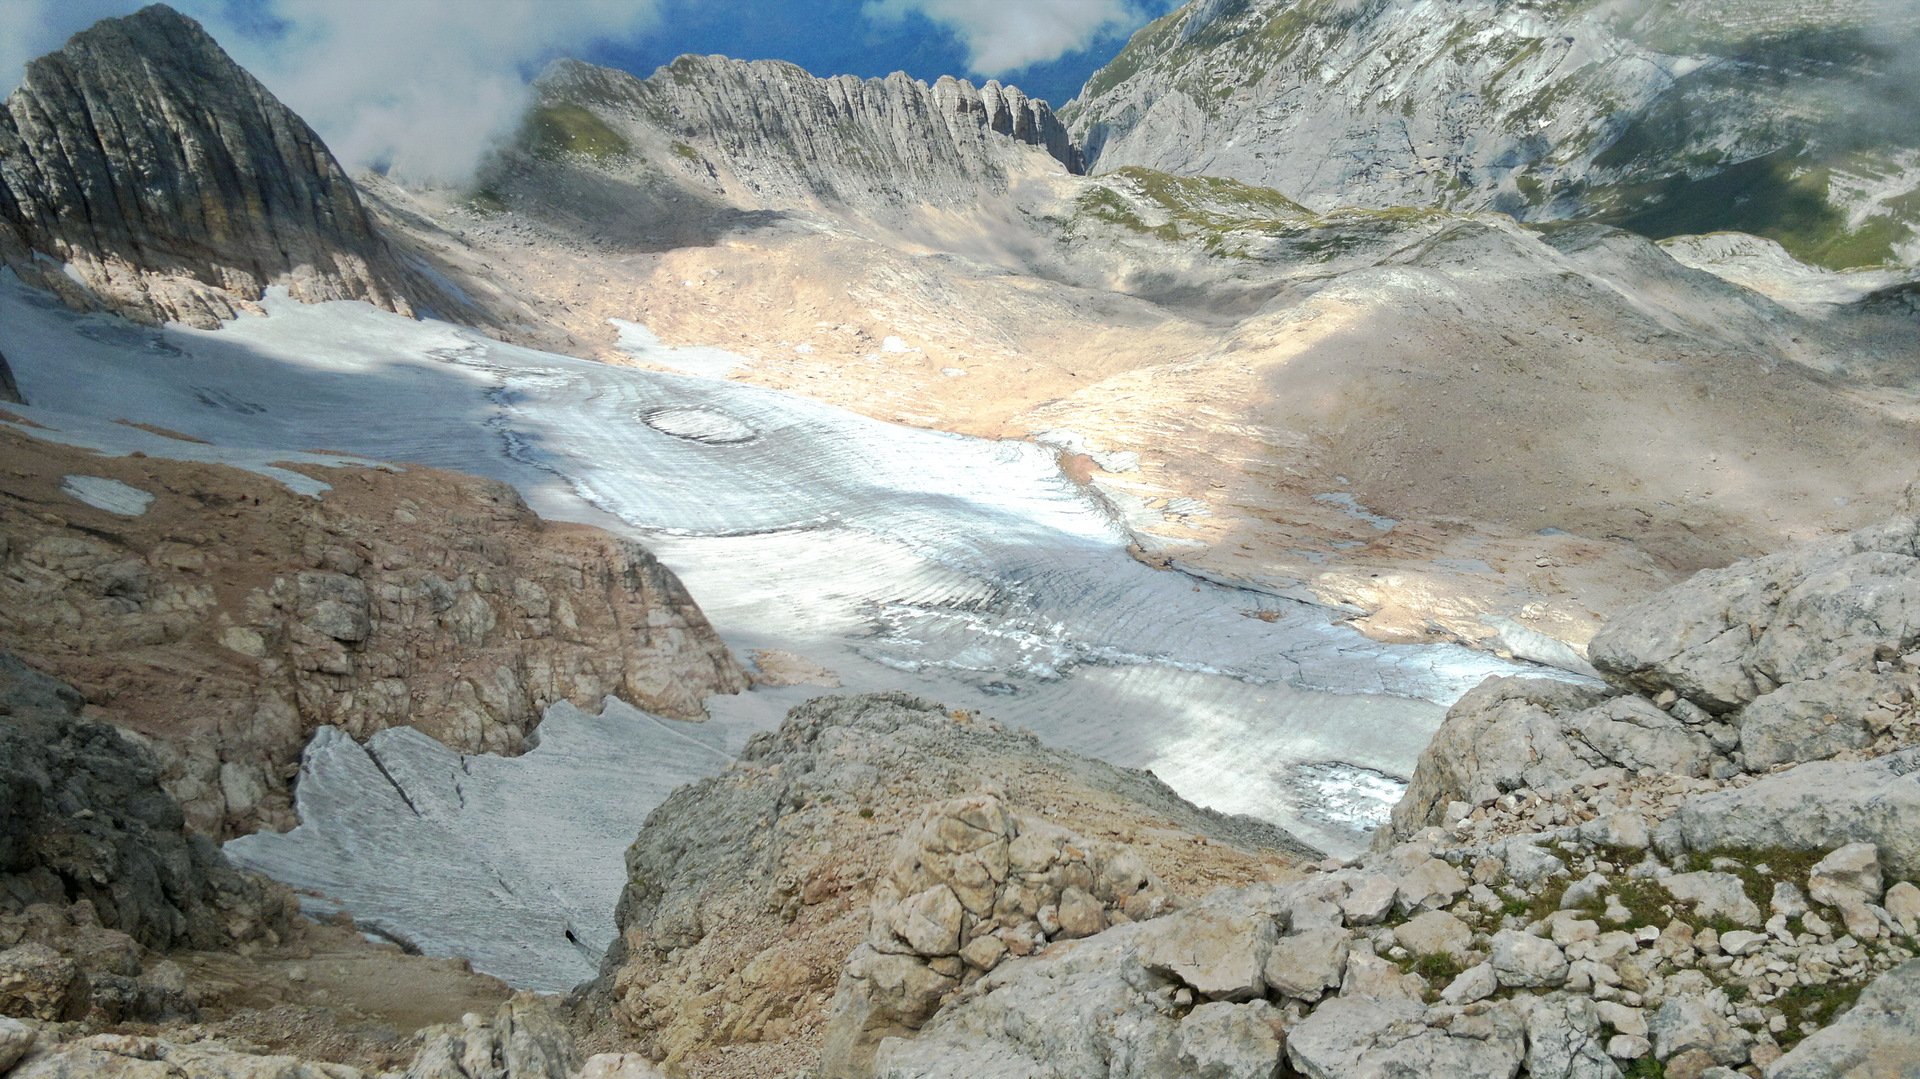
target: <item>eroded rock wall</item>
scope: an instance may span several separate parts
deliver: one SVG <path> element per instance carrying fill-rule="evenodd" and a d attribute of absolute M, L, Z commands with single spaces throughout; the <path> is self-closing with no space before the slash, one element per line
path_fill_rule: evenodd
<path fill-rule="evenodd" d="M 594 529 L 543 523 L 503 484 L 428 470 L 349 469 L 324 473 L 332 488 L 316 500 L 238 470 L 136 457 L 109 459 L 5 433 L 8 501 L 0 505 L 0 642 L 75 685 L 101 716 L 149 738 L 168 787 L 196 829 L 221 836 L 293 824 L 287 788 L 309 734 L 325 724 L 359 737 L 406 724 L 464 751 L 516 753 L 548 703 L 563 700 L 594 709 L 607 694 L 667 717 L 700 719 L 706 696 L 744 689 L 746 678 L 678 580 L 643 548 Z M 75 475 L 120 484 L 152 502 L 102 500 L 131 516 L 76 498 Z"/>

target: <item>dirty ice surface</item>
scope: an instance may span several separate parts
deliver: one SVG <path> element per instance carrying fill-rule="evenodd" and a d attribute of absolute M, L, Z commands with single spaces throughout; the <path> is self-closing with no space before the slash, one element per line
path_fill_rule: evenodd
<path fill-rule="evenodd" d="M 542 515 L 603 525 L 645 540 L 683 580 L 736 654 L 782 648 L 838 673 L 845 692 L 902 688 L 1030 728 L 1052 745 L 1152 771 L 1195 803 L 1272 820 L 1326 850 L 1352 852 L 1393 797 L 1451 700 L 1507 663 L 1459 647 L 1378 645 L 1311 606 L 1147 568 L 1126 555 L 1127 533 L 1058 469 L 1053 450 L 890 425 L 796 396 L 708 378 L 618 367 L 512 347 L 445 324 L 413 322 L 354 302 L 306 306 L 270 295 L 266 310 L 216 331 L 150 330 L 101 316 L 77 316 L 10 282 L 0 288 L 0 324 L 33 421 L 111 451 L 114 436 L 156 438 L 109 421 L 125 416 L 207 440 L 176 445 L 257 465 L 312 448 L 457 469 L 513 482 Z M 408 734 L 381 736 L 374 752 L 413 757 L 427 813 L 373 821 L 370 770 L 334 739 L 310 749 L 298 789 L 301 829 L 236 844 L 235 854 L 432 950 L 460 953 L 522 985 L 552 987 L 582 974 L 610 938 L 622 851 L 647 810 L 674 786 L 720 769 L 727 754 L 819 688 L 801 686 L 712 700 L 713 721 L 696 726 L 615 716 L 586 739 L 541 735 L 542 750 L 515 760 L 464 758 Z M 556 852 L 595 868 L 569 877 L 516 855 L 489 861 L 493 847 Z M 448 909 L 444 881 L 491 873 L 507 883 L 477 893 L 472 908 Z M 507 779 L 467 782 L 455 801 L 430 795 L 455 766 Z M 719 752 L 671 754 L 649 748 L 676 727 Z M 604 775 L 631 769 L 631 782 L 574 783 L 569 775 Z M 553 899 L 546 880 L 581 894 Z"/>

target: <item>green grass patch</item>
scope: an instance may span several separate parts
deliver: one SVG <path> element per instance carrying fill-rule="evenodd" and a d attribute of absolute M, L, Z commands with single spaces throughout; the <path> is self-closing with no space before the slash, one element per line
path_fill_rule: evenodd
<path fill-rule="evenodd" d="M 1821 1027 L 1827 1026 L 1836 1018 L 1855 1005 L 1864 986 L 1864 982 L 1837 982 L 1815 986 L 1798 985 L 1784 992 L 1773 1002 L 1788 1018 L 1788 1029 L 1777 1036 L 1783 1047 L 1792 1045 L 1805 1037 L 1799 1028 L 1801 1023 L 1810 1021 Z"/>
<path fill-rule="evenodd" d="M 704 160 L 698 150 L 686 143 L 677 141 L 671 144 L 671 151 L 677 156 L 694 163 L 699 163 Z"/>
<path fill-rule="evenodd" d="M 1792 883 L 1804 891 L 1808 875 L 1824 854 L 1819 851 L 1802 851 L 1777 848 L 1736 847 L 1693 853 L 1683 868 L 1688 871 L 1713 871 L 1730 873 L 1738 877 L 1748 898 L 1765 911 L 1771 901 L 1774 883 L 1781 881 Z M 1716 859 L 1730 864 L 1723 868 L 1713 865 Z"/>
<path fill-rule="evenodd" d="M 601 161 L 623 156 L 631 152 L 631 144 L 591 111 L 578 105 L 561 103 L 539 106 L 529 112 L 522 125 L 519 142 L 527 152 L 538 158 L 552 160 L 571 154 L 577 154 Z"/>
<path fill-rule="evenodd" d="M 1599 219 L 1656 240 L 1678 235 L 1739 231 L 1773 239 L 1802 261 L 1836 270 L 1879 265 L 1893 258 L 1897 246 L 1915 235 L 1912 225 L 1893 216 L 1869 217 L 1859 229 L 1849 227 L 1846 215 L 1829 201 L 1830 168 L 1804 160 L 1797 148 L 1787 148 L 1766 156 L 1728 166 L 1696 180 L 1677 175 L 1647 184 L 1627 186 L 1618 192 L 1618 202 L 1627 208 Z M 1607 152 L 1622 151 L 1629 141 L 1624 138 Z"/>
<path fill-rule="evenodd" d="M 471 210 L 484 216 L 492 216 L 507 212 L 509 208 L 504 196 L 494 188 L 481 188 L 470 194 L 466 200 L 466 206 Z"/>

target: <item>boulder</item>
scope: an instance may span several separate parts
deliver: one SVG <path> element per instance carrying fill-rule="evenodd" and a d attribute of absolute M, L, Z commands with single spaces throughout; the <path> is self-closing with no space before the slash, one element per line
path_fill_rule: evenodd
<path fill-rule="evenodd" d="M 1615 617 L 1588 645 L 1589 659 L 1612 683 L 1651 696 L 1668 690 L 1716 715 L 1737 710 L 1787 684 L 1815 679 L 1858 663 L 1859 656 L 1908 654 L 1920 641 L 1920 518 L 1904 517 L 1827 541 L 1701 573 Z"/>
<path fill-rule="evenodd" d="M 1444 808 L 1450 803 L 1480 804 L 1522 788 L 1549 792 L 1565 789 L 1597 768 L 1620 767 L 1629 771 L 1705 775 L 1713 752 L 1708 737 L 1639 696 L 1615 696 L 1588 686 L 1536 678 L 1489 678 L 1456 702 L 1418 761 L 1407 792 L 1393 810 L 1391 825 L 1376 843 L 1407 839 L 1423 827 L 1444 824 Z"/>
<path fill-rule="evenodd" d="M 1746 1062 L 1750 1040 L 1744 1032 L 1730 1023 L 1705 996 L 1678 996 L 1667 999 L 1649 1020 L 1649 1032 L 1656 1057 L 1665 1061 L 1692 1051 L 1704 1052 L 1720 1064 L 1737 1065 Z"/>
<path fill-rule="evenodd" d="M 1344 995 L 1325 1002 L 1287 1034 L 1287 1058 L 1295 1070 L 1309 1079 L 1349 1079 L 1356 1076 L 1445 1076 L 1456 1079 L 1512 1079 L 1526 1057 L 1524 1024 L 1508 1009 L 1496 1007 L 1476 1012 L 1430 1010 L 1410 1000 L 1353 998 Z"/>
<path fill-rule="evenodd" d="M 1501 985 L 1514 988 L 1555 987 L 1566 981 L 1570 964 L 1561 949 L 1548 940 L 1517 930 L 1502 930 L 1492 937 L 1490 963 Z"/>
<path fill-rule="evenodd" d="M 1920 769 L 1920 749 L 1908 749 L 1865 761 L 1815 761 L 1765 776 L 1747 786 L 1700 795 L 1686 800 L 1655 832 L 1656 842 L 1664 852 L 1708 852 L 1730 848 L 1784 848 L 1800 851 L 1827 851 L 1854 842 L 1872 843 L 1878 850 L 1883 870 L 1895 878 L 1920 878 L 1920 786 L 1913 774 Z"/>
<path fill-rule="evenodd" d="M 521 994 L 500 1007 L 490 1019 L 469 1013 L 460 1024 L 447 1024 L 421 1032 L 422 1045 L 401 1079 L 573 1079 L 582 1064 L 572 1037 L 550 1003 L 530 994 Z"/>
<path fill-rule="evenodd" d="M 1766 1069 L 1766 1079 L 1900 1079 L 1920 1073 L 1920 960 L 1909 960 L 1879 976 L 1862 991 L 1856 1004 L 1824 1029 L 1814 1032 Z"/>
<path fill-rule="evenodd" d="M 1322 927 L 1291 933 L 1273 942 L 1263 968 L 1264 979 L 1270 992 L 1310 1002 L 1318 1000 L 1325 991 L 1340 986 L 1345 971 L 1349 944 L 1348 933 L 1342 929 Z"/>
<path fill-rule="evenodd" d="M 1698 916 L 1704 920 L 1725 919 L 1747 927 L 1760 925 L 1763 919 L 1759 908 L 1746 893 L 1740 877 L 1728 873 L 1701 871 L 1675 874 L 1657 879 L 1658 883 L 1676 899 L 1693 905 Z"/>
<path fill-rule="evenodd" d="M 0 1015 L 54 1022 L 81 1019 L 89 1010 L 89 982 L 79 964 L 43 944 L 29 942 L 0 952 Z"/>
<path fill-rule="evenodd" d="M 1749 771 L 1764 771 L 1782 764 L 1796 764 L 1830 757 L 1840 752 L 1869 746 L 1874 736 L 1866 717 L 1881 696 L 1896 685 L 1893 680 L 1865 671 L 1849 670 L 1806 681 L 1789 684 L 1757 698 L 1739 710 L 1735 721 L 1739 732 L 1741 760 Z"/>
<path fill-rule="evenodd" d="M 1416 956 L 1441 955 L 1457 961 L 1464 961 L 1472 944 L 1472 929 L 1457 917 L 1444 911 L 1427 911 L 1396 927 L 1393 932 L 1400 945 Z"/>

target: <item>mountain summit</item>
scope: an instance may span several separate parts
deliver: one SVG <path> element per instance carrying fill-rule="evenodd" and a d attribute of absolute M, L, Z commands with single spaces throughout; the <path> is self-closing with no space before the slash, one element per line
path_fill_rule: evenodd
<path fill-rule="evenodd" d="M 102 21 L 28 67 L 24 82 L 0 108 L 0 259 L 24 280 L 51 289 L 78 306 L 104 308 L 146 321 L 175 320 L 211 327 L 276 283 L 305 300 L 362 299 L 396 312 L 411 313 L 403 273 L 341 166 L 312 129 L 229 57 L 196 22 L 161 4 L 127 17 Z"/>

